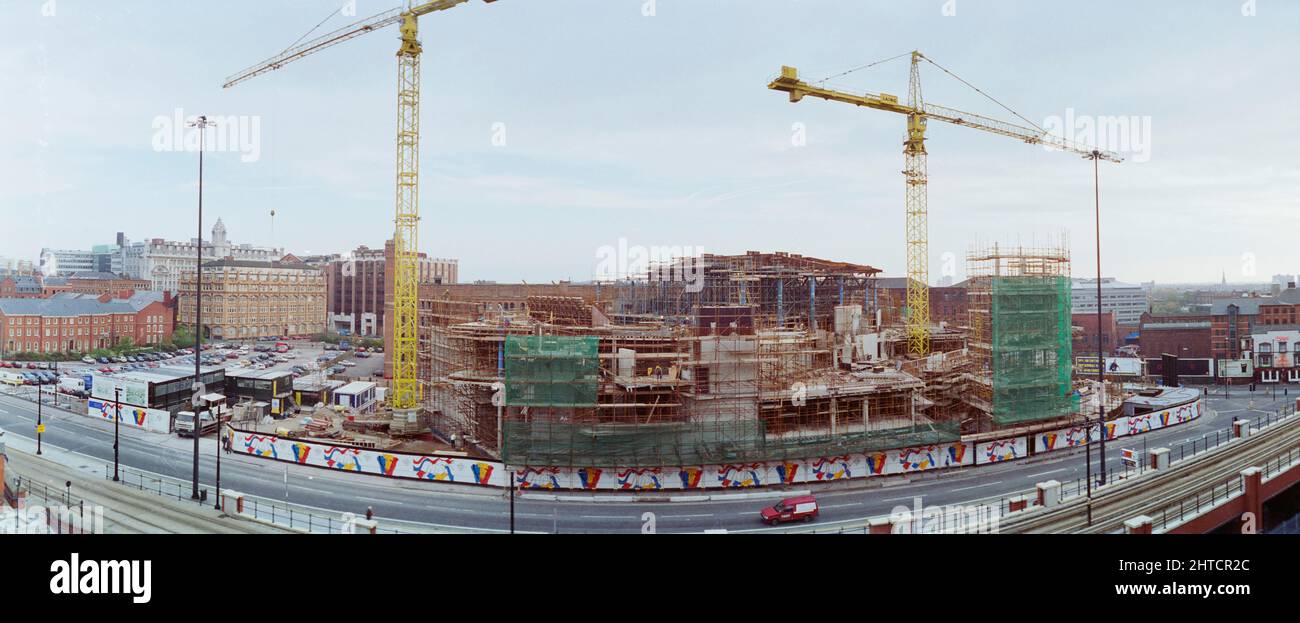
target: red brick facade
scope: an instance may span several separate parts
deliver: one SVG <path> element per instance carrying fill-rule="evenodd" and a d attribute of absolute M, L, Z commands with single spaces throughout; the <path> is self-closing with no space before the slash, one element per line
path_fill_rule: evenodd
<path fill-rule="evenodd" d="M 130 338 L 136 345 L 157 344 L 171 337 L 174 327 L 174 302 L 169 295 L 164 295 L 164 300 L 151 302 L 134 312 L 129 305 L 105 295 L 96 300 L 80 301 L 70 310 L 57 299 L 44 300 L 53 304 L 47 312 L 35 308 L 19 309 L 0 301 L 0 346 L 6 354 L 21 352 L 43 353 L 84 352 L 114 346 L 124 338 Z"/>
<path fill-rule="evenodd" d="M 1071 314 L 1071 325 L 1083 329 L 1072 342 L 1072 349 L 1075 355 L 1095 356 L 1098 346 L 1097 313 Z M 1102 312 L 1101 317 L 1101 329 L 1102 345 L 1106 355 L 1112 355 L 1120 344 L 1120 329 L 1116 324 L 1113 312 Z"/>
<path fill-rule="evenodd" d="M 1151 358 L 1167 353 L 1184 358 L 1208 358 L 1212 356 L 1211 341 L 1212 319 L 1209 315 L 1197 316 L 1154 316 L 1149 313 L 1143 313 L 1140 327 L 1139 350 L 1141 356 Z"/>

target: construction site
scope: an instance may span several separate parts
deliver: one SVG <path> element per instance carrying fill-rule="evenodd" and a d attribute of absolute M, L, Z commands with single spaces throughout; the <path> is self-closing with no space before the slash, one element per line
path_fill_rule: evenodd
<path fill-rule="evenodd" d="M 675 466 L 802 459 L 956 441 L 975 441 L 1072 423 L 1079 416 L 1082 394 L 1072 383 L 1068 253 L 1063 248 L 975 250 L 970 254 L 967 321 L 932 323 L 929 286 L 927 126 L 933 120 L 1090 158 L 1120 162 L 1119 156 L 1057 137 L 915 50 L 831 76 L 835 78 L 895 60 L 910 60 L 906 98 L 802 80 L 796 68 L 784 65 L 766 86 L 797 103 L 809 97 L 906 119 L 903 147 L 906 288 L 900 300 L 881 300 L 877 267 L 777 252 L 675 257 L 635 275 L 585 284 L 452 286 L 421 284 L 418 279 L 420 60 L 419 21 L 464 4 L 468 0 L 431 0 L 388 11 L 292 46 L 229 77 L 223 86 L 231 87 L 353 38 L 395 25 L 399 31 L 393 293 L 386 303 L 387 403 L 376 413 L 311 418 L 311 430 L 285 430 L 286 435 L 323 437 L 381 449 L 451 449 L 520 467 Z M 937 105 L 922 98 L 920 69 L 924 63 L 942 71 L 1016 117 L 1008 121 Z"/>
<path fill-rule="evenodd" d="M 370 432 L 387 439 L 381 446 L 403 450 L 428 433 L 468 454 L 524 466 L 671 466 L 797 459 L 993 437 L 1081 423 L 1080 398 L 1091 388 L 1072 384 L 1067 253 L 1061 249 L 993 249 L 973 251 L 969 257 L 971 310 L 969 326 L 932 327 L 942 349 L 920 357 L 908 352 L 905 325 L 881 322 L 874 267 L 779 253 L 681 258 L 677 262 L 698 262 L 699 282 L 659 281 L 663 266 L 649 270 L 647 278 L 585 284 L 426 286 L 420 300 L 420 415 L 417 426 L 385 433 L 380 419 Z"/>

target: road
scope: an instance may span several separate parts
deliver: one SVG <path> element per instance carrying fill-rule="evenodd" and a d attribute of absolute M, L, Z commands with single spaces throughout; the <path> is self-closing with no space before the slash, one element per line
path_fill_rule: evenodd
<path fill-rule="evenodd" d="M 644 513 L 653 513 L 657 532 L 697 532 L 710 529 L 742 530 L 759 528 L 756 512 L 791 490 L 814 489 L 821 506 L 820 524 L 889 514 L 898 505 L 910 507 L 917 496 L 925 506 L 947 505 L 1018 494 L 1049 478 L 1068 483 L 1084 476 L 1084 454 L 1062 451 L 1029 460 L 904 477 L 893 477 L 760 490 L 765 499 L 711 492 L 709 501 L 598 501 L 581 492 L 559 492 L 560 500 L 538 499 L 533 493 L 523 493 L 516 502 L 516 529 L 523 531 L 577 533 L 641 532 Z M 370 506 L 380 520 L 385 517 L 440 525 L 505 530 L 509 525 L 508 499 L 503 492 L 445 483 L 410 482 L 268 461 L 235 454 L 222 456 L 222 486 L 255 495 L 334 511 L 360 513 Z M 1108 469 L 1123 471 L 1119 456 L 1121 446 L 1141 449 L 1144 436 L 1148 447 L 1171 446 L 1228 428 L 1233 417 L 1256 418 L 1294 400 L 1294 396 L 1255 394 L 1253 405 L 1247 391 L 1234 389 L 1230 399 L 1211 396 L 1207 414 L 1189 423 L 1108 444 Z M 122 429 L 121 463 L 138 469 L 188 479 L 192 469 L 191 440 L 134 429 Z M 43 442 L 102 461 L 112 461 L 112 425 L 108 422 L 45 407 Z M 11 435 L 34 438 L 35 404 L 10 396 L 0 396 L 0 425 Z M 211 487 L 214 472 L 216 441 L 204 438 L 201 445 L 200 473 L 203 484 Z"/>

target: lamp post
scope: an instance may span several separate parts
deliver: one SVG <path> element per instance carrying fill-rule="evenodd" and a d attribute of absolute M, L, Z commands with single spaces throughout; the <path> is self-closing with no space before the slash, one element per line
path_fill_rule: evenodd
<path fill-rule="evenodd" d="M 190 123 L 190 127 L 197 128 L 199 133 L 199 173 L 198 196 L 198 236 L 196 248 L 196 273 L 194 334 L 195 348 L 195 375 L 194 382 L 196 386 L 201 382 L 200 360 L 202 333 L 201 311 L 202 295 L 202 250 L 203 228 L 202 208 L 203 196 L 203 173 L 204 139 L 207 127 L 215 125 L 204 116 L 199 116 L 195 121 Z M 199 500 L 199 437 L 201 413 L 196 413 L 194 419 L 192 481 L 192 499 Z"/>
<path fill-rule="evenodd" d="M 42 406 L 40 391 L 40 386 L 37 385 L 38 420 L 37 423 L 37 445 L 36 454 L 41 456 L 42 452 L 43 419 Z"/>
<path fill-rule="evenodd" d="M 215 473 L 215 494 L 214 508 L 217 510 L 223 510 L 221 502 L 220 484 L 221 470 L 221 456 L 224 450 L 226 437 L 225 436 L 223 419 L 221 412 L 215 412 L 214 416 L 217 422 L 216 466 Z"/>
<path fill-rule="evenodd" d="M 1107 481 L 1107 472 L 1105 460 L 1105 443 L 1106 439 L 1105 418 L 1104 373 L 1104 354 L 1101 333 L 1102 311 L 1102 283 L 1100 239 L 1099 168 L 1099 162 L 1102 156 L 1099 150 L 1094 150 L 1086 157 L 1094 162 L 1094 183 L 1096 262 L 1097 276 L 1096 305 L 1098 364 L 1098 426 L 1100 442 L 1099 447 L 1099 470 L 1100 484 L 1104 485 Z"/>
<path fill-rule="evenodd" d="M 119 445 L 120 439 L 119 435 L 120 427 L 120 399 L 121 387 L 114 387 L 115 401 L 114 436 L 114 442 L 113 446 L 114 454 L 114 482 L 119 481 Z"/>

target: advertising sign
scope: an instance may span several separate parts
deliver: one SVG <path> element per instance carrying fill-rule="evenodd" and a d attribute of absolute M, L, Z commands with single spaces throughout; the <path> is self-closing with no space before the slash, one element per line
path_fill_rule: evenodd
<path fill-rule="evenodd" d="M 1140 376 L 1142 372 L 1142 360 L 1138 358 L 1118 357 L 1106 357 L 1106 375 L 1123 376 Z M 1074 369 L 1076 374 L 1084 376 L 1095 376 L 1097 372 L 1097 357 L 1077 356 L 1075 360 Z"/>
<path fill-rule="evenodd" d="M 148 399 L 149 399 L 148 386 L 146 382 L 115 378 L 101 375 L 96 377 L 92 385 L 91 392 L 92 397 L 107 401 L 115 401 L 115 390 L 121 388 L 121 395 L 120 399 L 122 403 L 144 407 L 149 406 Z"/>
<path fill-rule="evenodd" d="M 1252 359 L 1219 359 L 1215 361 L 1219 372 L 1219 376 L 1229 378 L 1253 378 L 1254 374 Z"/>

